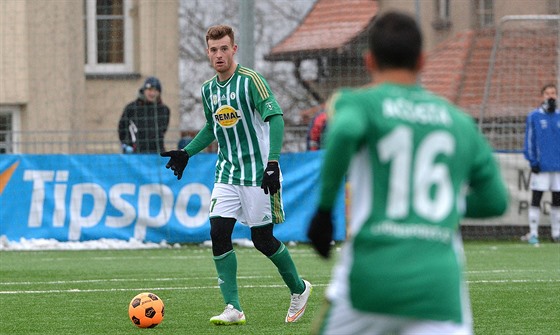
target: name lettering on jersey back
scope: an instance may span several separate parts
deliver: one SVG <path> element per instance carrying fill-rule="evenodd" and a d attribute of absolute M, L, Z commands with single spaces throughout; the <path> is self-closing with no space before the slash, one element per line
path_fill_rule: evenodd
<path fill-rule="evenodd" d="M 241 118 L 241 114 L 236 110 L 232 107 L 228 105 L 224 105 L 217 109 L 214 115 L 215 121 L 217 123 L 221 126 L 225 128 L 230 128 L 234 126 L 238 123 Z"/>
<path fill-rule="evenodd" d="M 370 231 L 373 235 L 380 236 L 390 236 L 394 238 L 405 239 L 418 239 L 449 244 L 454 234 L 454 230 L 450 228 L 420 223 L 400 223 L 389 221 L 385 221 L 371 227 Z"/>
<path fill-rule="evenodd" d="M 446 108 L 442 105 L 430 103 L 414 103 L 408 100 L 401 98 L 394 99 L 385 99 L 383 102 L 383 115 L 388 118 L 396 118 L 415 123 L 423 124 L 442 125 L 448 126 L 451 125 L 452 121 Z"/>

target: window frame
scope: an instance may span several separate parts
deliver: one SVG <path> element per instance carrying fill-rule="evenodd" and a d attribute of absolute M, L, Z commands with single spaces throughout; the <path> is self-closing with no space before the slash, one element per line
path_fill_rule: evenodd
<path fill-rule="evenodd" d="M 113 74 L 132 73 L 134 68 L 133 63 L 134 58 L 133 53 L 133 26 L 132 19 L 129 14 L 132 7 L 131 0 L 123 0 L 123 9 L 124 51 L 124 63 L 116 63 L 112 64 L 106 63 L 98 63 L 97 44 L 97 21 L 96 0 L 84 0 L 85 4 L 84 8 L 85 32 L 85 42 L 87 51 L 84 69 L 86 74 Z"/>
<path fill-rule="evenodd" d="M 432 27 L 436 30 L 441 31 L 450 29 L 452 25 L 451 18 L 451 0 L 435 0 L 434 6 L 435 12 L 435 17 L 432 23 Z"/>
<path fill-rule="evenodd" d="M 477 24 L 479 28 L 493 27 L 495 24 L 495 0 L 478 0 L 474 2 L 476 7 L 475 9 L 477 18 Z M 488 4 L 491 8 L 486 8 Z M 491 20 L 486 20 L 489 18 Z"/>
<path fill-rule="evenodd" d="M 20 107 L 16 105 L 0 105 L 0 114 L 3 118 L 4 115 L 11 115 L 10 129 L 6 131 L 7 139 L 3 141 L 0 141 L 0 149 L 6 149 L 5 153 L 0 151 L 0 154 L 14 154 L 19 153 L 20 134 L 21 126 L 21 114 Z"/>
<path fill-rule="evenodd" d="M 445 21 L 449 21 L 450 19 L 450 9 L 451 3 L 450 5 L 450 0 L 436 0 L 436 4 L 437 18 L 439 20 Z"/>

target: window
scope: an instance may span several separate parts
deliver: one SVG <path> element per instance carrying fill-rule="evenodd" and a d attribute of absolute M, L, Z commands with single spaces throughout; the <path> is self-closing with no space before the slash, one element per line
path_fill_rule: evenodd
<path fill-rule="evenodd" d="M 477 17 L 478 27 L 489 27 L 494 25 L 494 0 L 476 0 L 476 13 Z"/>
<path fill-rule="evenodd" d="M 84 0 L 84 29 L 86 45 L 85 50 L 85 69 L 86 73 L 104 73 L 108 74 L 123 73 L 128 73 L 132 72 L 133 49 L 132 42 L 133 35 L 131 18 L 128 16 L 131 0 Z"/>
<path fill-rule="evenodd" d="M 11 153 L 18 153 L 18 146 L 19 122 L 19 107 L 0 106 L 0 154 Z"/>
<path fill-rule="evenodd" d="M 450 12 L 450 0 L 435 0 L 435 6 L 436 12 L 435 19 L 432 23 L 433 28 L 437 30 L 446 30 L 451 27 Z"/>
<path fill-rule="evenodd" d="M 445 21 L 447 21 L 450 19 L 450 15 L 449 0 L 436 0 L 436 8 L 438 16 L 438 19 Z"/>

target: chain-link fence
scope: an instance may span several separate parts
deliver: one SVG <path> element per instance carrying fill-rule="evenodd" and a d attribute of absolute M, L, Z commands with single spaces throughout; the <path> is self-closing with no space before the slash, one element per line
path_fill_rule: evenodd
<path fill-rule="evenodd" d="M 70 131 L 66 130 L 46 131 L 31 131 L 27 132 L 9 131 L 0 131 L 0 137 L 3 141 L 0 145 L 0 153 L 43 154 L 90 154 L 121 153 L 122 149 L 118 137 L 116 130 L 82 131 Z M 306 146 L 308 129 L 307 126 L 289 126 L 285 128 L 284 139 L 283 152 L 300 152 L 306 150 Z M 168 132 L 173 135 L 165 137 L 165 148 L 168 150 L 179 148 L 180 136 L 180 129 L 169 129 Z M 214 147 L 210 146 L 207 150 L 212 151 Z"/>

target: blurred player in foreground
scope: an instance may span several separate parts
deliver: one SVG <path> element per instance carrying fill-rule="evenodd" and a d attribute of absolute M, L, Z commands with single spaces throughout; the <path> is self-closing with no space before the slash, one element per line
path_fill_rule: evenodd
<path fill-rule="evenodd" d="M 321 256 L 329 258 L 333 227 L 331 212 L 336 195 L 347 171 L 352 194 L 350 213 L 350 238 L 344 246 L 326 294 L 329 305 L 321 319 L 317 323 L 315 331 L 320 334 L 473 334 L 468 292 L 463 276 L 463 257 L 462 244 L 458 228 L 461 217 L 482 218 L 504 214 L 508 204 L 507 191 L 490 147 L 470 117 L 447 101 L 417 86 L 417 76 L 424 63 L 421 31 L 412 17 L 398 12 L 388 12 L 375 19 L 369 31 L 369 50 L 365 56 L 365 63 L 372 76 L 371 87 L 342 90 L 334 95 L 330 103 L 330 114 L 318 209 L 311 222 L 308 233 L 311 243 Z"/>
<path fill-rule="evenodd" d="M 531 245 L 539 246 L 539 239 L 538 229 L 540 218 L 540 204 L 544 191 L 552 191 L 552 204 L 550 212 L 551 228 L 551 236 L 554 242 L 560 242 L 560 111 L 557 107 L 557 89 L 555 85 L 549 84 L 543 87 L 541 91 L 543 102 L 541 106 L 534 110 L 527 116 L 524 149 L 524 156 L 529 162 L 531 170 L 530 187 L 532 191 L 531 204 L 528 215 L 530 232 L 523 238 Z"/>
<path fill-rule="evenodd" d="M 284 216 L 281 188 L 281 173 L 278 161 L 282 147 L 284 124 L 282 111 L 264 78 L 255 71 L 238 65 L 233 58 L 237 50 L 232 27 L 221 25 L 210 27 L 206 36 L 208 57 L 217 74 L 202 85 L 202 95 L 206 124 L 183 150 L 176 150 L 163 153 L 163 157 L 170 157 L 167 167 L 180 179 L 189 159 L 217 139 L 218 145 L 218 160 L 216 165 L 215 182 L 210 204 L 210 232 L 215 265 L 218 275 L 218 281 L 226 306 L 224 312 L 211 318 L 210 322 L 217 325 L 231 325 L 244 324 L 246 319 L 239 301 L 237 279 L 237 260 L 232 243 L 232 233 L 237 220 L 251 228 L 251 238 L 256 248 L 273 262 L 291 292 L 291 303 L 284 322 L 296 322 L 304 314 L 312 288 L 308 281 L 301 279 L 286 246 L 272 235 L 274 224 L 284 222 Z"/>

